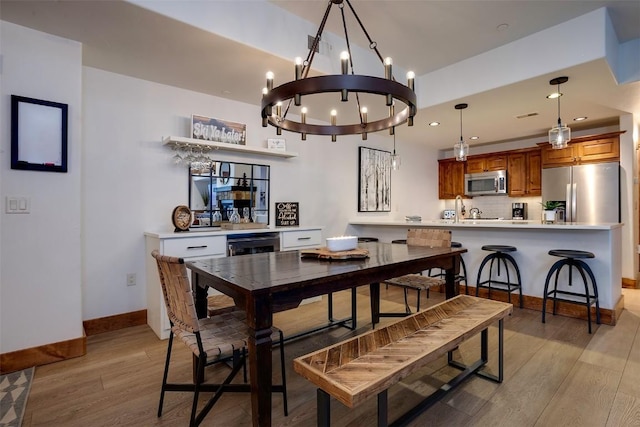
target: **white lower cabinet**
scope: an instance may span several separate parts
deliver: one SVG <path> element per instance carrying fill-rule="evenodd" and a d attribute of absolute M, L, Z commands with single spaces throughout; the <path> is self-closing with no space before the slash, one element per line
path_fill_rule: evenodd
<path fill-rule="evenodd" d="M 305 230 L 281 231 L 280 245 L 281 251 L 314 248 L 322 246 L 322 229 L 303 229 Z"/>
<path fill-rule="evenodd" d="M 151 254 L 154 249 L 165 255 L 180 257 L 189 260 L 201 258 L 226 257 L 226 235 L 208 236 L 199 236 L 187 235 L 183 236 L 171 235 L 171 237 L 159 237 L 146 234 L 146 280 L 147 302 L 147 323 L 160 339 L 169 338 L 170 324 L 167 316 L 156 263 Z"/>

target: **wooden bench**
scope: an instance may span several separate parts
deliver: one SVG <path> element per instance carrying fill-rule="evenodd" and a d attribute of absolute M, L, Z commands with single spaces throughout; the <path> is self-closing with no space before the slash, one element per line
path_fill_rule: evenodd
<path fill-rule="evenodd" d="M 374 395 L 378 395 L 378 426 L 387 426 L 387 389 L 417 370 L 447 353 L 449 364 L 463 371 L 396 421 L 392 425 L 405 425 L 444 396 L 450 390 L 472 375 L 477 374 L 496 382 L 503 382 L 503 319 L 511 313 L 513 308 L 511 304 L 464 295 L 460 295 L 383 328 L 371 331 L 295 359 L 294 370 L 317 386 L 317 413 L 319 426 L 330 426 L 330 396 L 352 408 Z M 453 360 L 452 352 L 460 343 L 481 332 L 481 354 L 479 360 L 468 366 Z M 499 320 L 498 349 L 498 376 L 480 370 L 488 362 L 488 326 Z"/>

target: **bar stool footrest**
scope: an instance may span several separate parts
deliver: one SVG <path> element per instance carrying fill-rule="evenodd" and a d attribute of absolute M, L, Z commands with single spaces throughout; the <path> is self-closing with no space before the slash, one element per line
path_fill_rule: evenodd
<path fill-rule="evenodd" d="M 592 295 L 589 295 L 589 304 L 587 304 L 586 295 L 582 293 L 573 292 L 565 291 L 551 291 L 547 293 L 547 298 L 551 300 L 559 301 L 576 304 L 585 305 L 595 306 L 598 298 Z M 559 297 L 556 295 L 560 295 L 568 297 L 576 297 L 574 298 L 565 298 Z"/>

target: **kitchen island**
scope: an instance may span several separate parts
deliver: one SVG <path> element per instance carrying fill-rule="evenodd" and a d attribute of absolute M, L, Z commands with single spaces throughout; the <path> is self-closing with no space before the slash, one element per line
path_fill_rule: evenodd
<path fill-rule="evenodd" d="M 470 291 L 474 294 L 479 265 L 488 252 L 480 248 L 485 245 L 511 245 L 517 247 L 518 251 L 512 254 L 518 264 L 522 278 L 522 289 L 525 308 L 541 310 L 545 278 L 552 264 L 559 259 L 548 255 L 550 249 L 573 249 L 586 250 L 594 253 L 595 258 L 587 260 L 596 278 L 598 289 L 602 319 L 602 323 L 614 325 L 623 308 L 621 268 L 621 236 L 622 224 L 616 223 L 589 224 L 583 223 L 567 223 L 543 224 L 539 221 L 513 220 L 463 220 L 457 223 L 449 220 L 424 220 L 420 222 L 408 222 L 404 220 L 353 219 L 349 223 L 346 233 L 355 235 L 377 237 L 383 242 L 389 242 L 395 239 L 404 239 L 408 228 L 425 227 L 445 228 L 452 231 L 452 240 L 460 243 L 469 251 L 464 256 L 467 269 Z M 586 311 L 583 306 L 570 304 L 561 306 L 558 314 L 586 318 Z M 506 300 L 506 292 L 497 291 L 491 295 Z M 582 285 L 578 279 L 578 287 Z"/>

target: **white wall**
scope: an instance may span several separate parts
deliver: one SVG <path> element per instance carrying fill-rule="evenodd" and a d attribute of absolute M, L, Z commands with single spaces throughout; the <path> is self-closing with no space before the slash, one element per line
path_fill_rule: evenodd
<path fill-rule="evenodd" d="M 82 337 L 81 264 L 81 209 L 80 190 L 82 141 L 80 136 L 82 99 L 81 88 L 81 44 L 0 21 L 0 53 L 2 57 L 2 87 L 0 93 L 0 135 L 2 142 L 0 148 L 0 192 L 3 205 L 7 196 L 18 196 L 31 198 L 31 214 L 6 214 L 3 206 L 0 227 L 0 353 L 4 353 Z M 10 170 L 11 94 L 64 103 L 68 104 L 68 173 Z"/>

